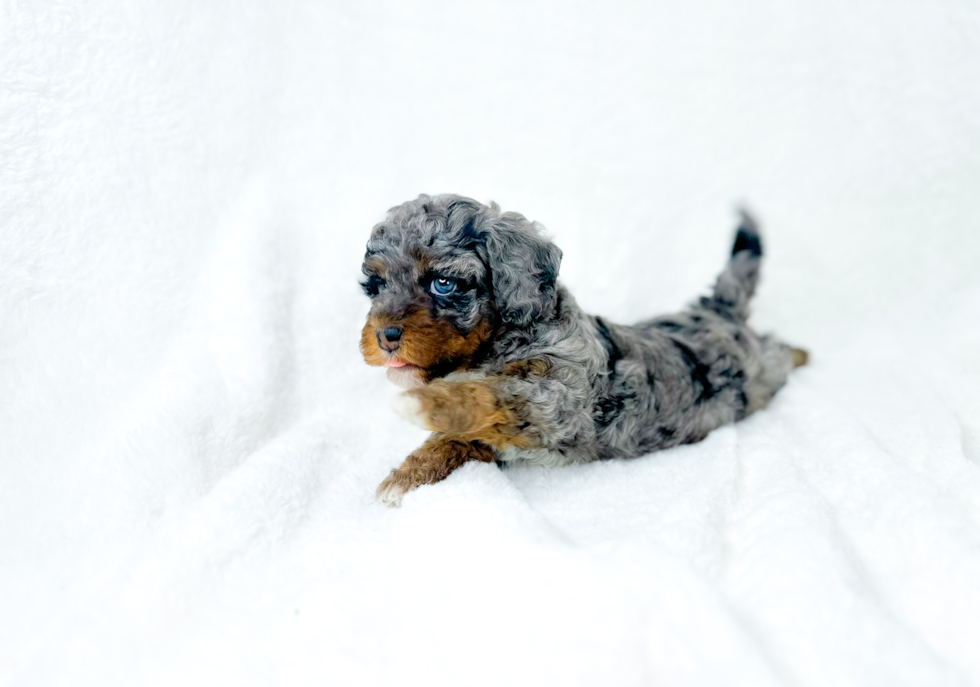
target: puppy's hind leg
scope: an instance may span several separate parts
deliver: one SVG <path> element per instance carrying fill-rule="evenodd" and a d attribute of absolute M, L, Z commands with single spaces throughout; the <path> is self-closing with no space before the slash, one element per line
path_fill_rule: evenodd
<path fill-rule="evenodd" d="M 792 359 L 794 368 L 806 365 L 809 361 L 809 354 L 807 350 L 795 347 L 791 347 Z"/>
<path fill-rule="evenodd" d="M 770 336 L 759 336 L 758 357 L 746 385 L 746 391 L 749 401 L 749 411 L 753 412 L 766 407 L 778 390 L 784 386 L 791 370 L 805 363 L 808 355 L 804 350 L 791 347 Z"/>

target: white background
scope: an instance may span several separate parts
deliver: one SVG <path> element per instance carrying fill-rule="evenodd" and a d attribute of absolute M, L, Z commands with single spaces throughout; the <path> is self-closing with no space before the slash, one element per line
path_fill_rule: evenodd
<path fill-rule="evenodd" d="M 12 684 L 245 684 L 922 685 L 980 684 L 980 5 L 970 1 L 576 3 L 20 2 L 0 3 L 0 682 Z M 754 323 L 810 350 L 812 358 L 767 410 L 698 444 L 630 461 L 548 470 L 510 470 L 473 464 L 388 511 L 372 501 L 377 482 L 425 437 L 389 409 L 396 390 L 360 360 L 356 341 L 368 305 L 357 284 L 364 241 L 387 208 L 420 193 L 458 192 L 540 220 L 565 253 L 561 277 L 585 309 L 623 322 L 676 309 L 704 290 L 727 259 L 737 202 L 747 202 L 763 220 L 767 255 Z"/>

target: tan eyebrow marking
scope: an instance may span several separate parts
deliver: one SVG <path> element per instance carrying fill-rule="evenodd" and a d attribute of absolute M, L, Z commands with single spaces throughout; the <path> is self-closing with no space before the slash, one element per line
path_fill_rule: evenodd
<path fill-rule="evenodd" d="M 386 276 L 387 270 L 385 261 L 380 259 L 372 258 L 364 262 L 364 267 L 367 271 L 378 275 L 379 276 Z"/>

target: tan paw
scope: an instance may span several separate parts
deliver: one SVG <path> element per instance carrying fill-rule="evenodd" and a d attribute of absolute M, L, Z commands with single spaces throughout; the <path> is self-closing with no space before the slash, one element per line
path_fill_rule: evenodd
<path fill-rule="evenodd" d="M 416 486 L 403 474 L 396 470 L 392 470 L 388 477 L 384 479 L 377 489 L 376 496 L 381 503 L 390 507 L 400 507 L 403 495 Z"/>
<path fill-rule="evenodd" d="M 800 367 L 806 365 L 809 360 L 809 352 L 803 349 L 791 347 L 792 358 L 794 367 Z"/>

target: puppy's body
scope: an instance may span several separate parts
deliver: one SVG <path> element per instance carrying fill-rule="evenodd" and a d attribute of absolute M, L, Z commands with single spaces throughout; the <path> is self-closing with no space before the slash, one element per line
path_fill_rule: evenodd
<path fill-rule="evenodd" d="M 527 219 L 457 196 L 422 197 L 391 210 L 386 221 L 376 227 L 365 258 L 366 289 L 375 302 L 362 334 L 362 350 L 368 363 L 388 365 L 391 378 L 409 388 L 401 404 L 404 414 L 436 433 L 379 487 L 379 498 L 396 505 L 407 490 L 442 479 L 467 460 L 522 460 L 546 466 L 636 455 L 702 439 L 713 429 L 765 407 L 795 365 L 805 363 L 805 354 L 770 337 L 756 335 L 747 325 L 748 303 L 756 287 L 762 248 L 754 222 L 744 215 L 730 260 L 711 293 L 683 312 L 624 327 L 582 312 L 568 291 L 556 281 L 561 254 Z"/>

